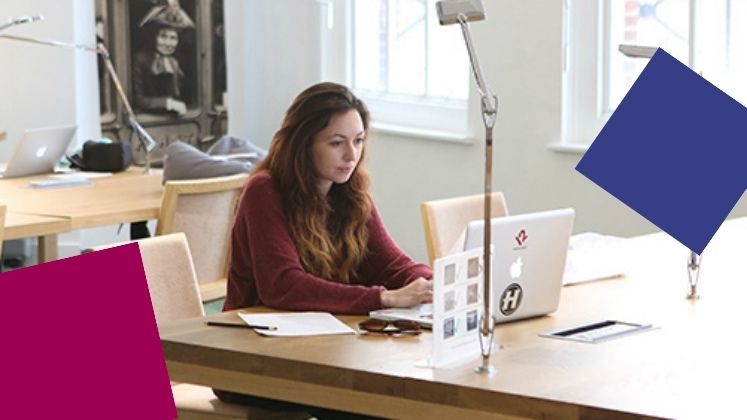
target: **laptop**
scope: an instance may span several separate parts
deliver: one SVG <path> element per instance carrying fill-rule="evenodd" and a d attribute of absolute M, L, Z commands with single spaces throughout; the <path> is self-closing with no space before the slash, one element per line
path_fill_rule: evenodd
<path fill-rule="evenodd" d="M 5 169 L 0 174 L 3 178 L 10 178 L 49 173 L 53 172 L 55 166 L 61 159 L 72 140 L 78 126 L 71 126 L 49 127 L 30 130 L 25 131 Z"/>
<path fill-rule="evenodd" d="M 493 264 L 491 273 L 492 281 L 491 285 L 493 314 L 497 323 L 505 322 L 553 313 L 558 307 L 563 281 L 567 252 L 575 214 L 573 208 L 564 209 L 495 218 L 491 220 L 491 242 L 494 248 Z M 387 320 L 396 320 L 401 319 L 415 321 L 425 328 L 432 328 L 433 304 L 425 304 L 410 308 L 390 308 L 369 312 L 370 317 Z M 479 248 L 483 246 L 483 220 L 477 220 L 469 223 L 465 231 L 463 250 Z"/>
<path fill-rule="evenodd" d="M 575 211 L 571 208 L 496 218 L 491 220 L 491 242 L 494 248 L 491 289 L 493 314 L 497 323 L 544 315 L 555 311 L 558 307 L 563 281 L 567 252 L 575 215 Z M 469 222 L 465 237 L 465 250 L 481 247 L 483 243 L 483 220 Z"/>

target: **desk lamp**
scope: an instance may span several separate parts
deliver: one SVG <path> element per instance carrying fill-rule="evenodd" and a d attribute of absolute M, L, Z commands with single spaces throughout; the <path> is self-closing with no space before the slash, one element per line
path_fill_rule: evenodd
<path fill-rule="evenodd" d="M 691 251 L 687 262 L 688 282 L 689 288 L 686 297 L 687 299 L 694 300 L 699 299 L 700 296 L 697 288 L 699 281 L 701 265 L 701 256 L 693 251 Z M 625 44 L 621 44 L 618 48 L 621 53 L 628 57 L 635 58 L 646 58 L 650 59 L 658 49 L 654 47 Z"/>
<path fill-rule="evenodd" d="M 100 42 L 95 46 L 82 45 L 48 40 L 42 40 L 12 35 L 0 34 L 0 38 L 64 48 L 83 50 L 95 53 L 101 55 L 104 61 L 106 69 L 114 84 L 119 98 L 124 106 L 131 131 L 137 135 L 139 142 L 145 153 L 145 166 L 144 173 L 150 173 L 150 154 L 155 148 L 157 144 L 142 126 L 137 121 L 133 110 L 121 84 L 119 78 L 111 61 L 109 53 L 104 44 Z M 12 26 L 43 20 L 43 16 L 39 15 L 30 17 L 23 17 L 11 20 L 0 27 L 0 31 Z"/>
<path fill-rule="evenodd" d="M 474 371 L 487 374 L 495 372 L 495 368 L 488 363 L 492 349 L 495 320 L 490 310 L 491 294 L 491 267 L 490 262 L 491 228 L 490 218 L 491 214 L 492 168 L 493 129 L 497 113 L 497 97 L 493 91 L 488 88 L 484 80 L 477 56 L 472 43 L 468 21 L 485 20 L 485 8 L 482 0 L 443 0 L 436 3 L 440 25 L 460 24 L 470 60 L 471 66 L 481 100 L 482 117 L 485 129 L 485 170 L 484 213 L 483 264 L 484 268 L 483 305 L 480 333 L 480 342 L 482 357 L 482 363 Z"/>

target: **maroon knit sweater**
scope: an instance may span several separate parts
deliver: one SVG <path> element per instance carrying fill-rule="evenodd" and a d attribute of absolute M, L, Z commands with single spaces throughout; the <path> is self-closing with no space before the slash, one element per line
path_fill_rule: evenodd
<path fill-rule="evenodd" d="M 283 310 L 312 310 L 343 314 L 366 314 L 370 311 L 382 308 L 380 296 L 384 289 L 397 289 L 420 277 L 431 278 L 433 273 L 428 266 L 414 262 L 396 244 L 386 229 L 375 206 L 367 223 L 369 234 L 366 256 L 358 268 L 357 277 L 353 284 L 344 284 L 315 276 L 305 271 L 300 262 L 283 209 L 282 201 L 277 187 L 269 173 L 260 173 L 252 177 L 242 193 L 232 233 L 227 292 L 224 310 L 253 306 L 266 306 Z"/>

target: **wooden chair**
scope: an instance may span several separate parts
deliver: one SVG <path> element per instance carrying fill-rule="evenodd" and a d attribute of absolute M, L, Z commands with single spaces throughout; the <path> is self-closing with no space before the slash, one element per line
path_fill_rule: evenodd
<path fill-rule="evenodd" d="M 484 202 L 484 194 L 479 194 L 425 202 L 421 203 L 421 216 L 424 229 L 428 255 L 431 265 L 435 259 L 440 258 L 452 252 L 457 250 L 458 242 L 465 239 L 461 236 L 470 221 L 483 218 Z M 494 192 L 491 196 L 491 217 L 500 217 L 508 215 L 508 209 L 502 193 Z"/>
<path fill-rule="evenodd" d="M 230 176 L 186 181 L 169 181 L 165 185 L 157 227 L 156 235 L 162 235 L 175 232 L 184 232 L 190 247 L 203 301 L 207 302 L 225 297 L 226 291 L 227 264 L 230 240 L 230 233 L 239 196 L 241 191 L 249 176 L 247 173 Z"/>
<path fill-rule="evenodd" d="M 195 270 L 186 237 L 184 233 L 175 233 L 146 239 L 138 241 L 143 266 L 157 324 L 161 324 L 182 319 L 205 316 Z M 172 383 L 172 391 L 178 414 L 179 420 L 223 420 L 271 418 L 276 419 L 301 419 L 309 417 L 307 413 L 299 412 L 278 412 L 222 402 L 213 393 L 211 388 L 202 386 L 182 383 Z M 116 245 L 108 245 L 92 249 L 97 250 Z"/>

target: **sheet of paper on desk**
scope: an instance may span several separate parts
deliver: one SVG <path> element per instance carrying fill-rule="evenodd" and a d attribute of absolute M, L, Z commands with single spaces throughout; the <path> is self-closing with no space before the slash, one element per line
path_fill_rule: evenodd
<path fill-rule="evenodd" d="M 285 337 L 302 336 L 330 335 L 337 334 L 355 334 L 355 331 L 329 313 L 323 312 L 291 312 L 287 313 L 264 313 L 260 314 L 248 313 L 240 313 L 238 314 L 244 322 L 250 325 L 261 325 L 265 326 L 276 327 L 276 330 L 254 329 L 258 334 L 269 336 L 281 336 Z"/>
<path fill-rule="evenodd" d="M 627 265 L 628 257 L 626 247 L 626 239 L 597 233 L 588 232 L 572 236 L 568 250 L 566 266 L 562 285 L 569 285 L 591 281 L 618 277 L 623 275 L 630 269 Z"/>
<path fill-rule="evenodd" d="M 87 178 L 83 176 L 70 176 L 63 178 L 54 178 L 54 175 L 45 179 L 32 181 L 28 184 L 34 188 L 46 189 L 59 188 L 72 187 L 91 184 L 91 181 Z"/>
<path fill-rule="evenodd" d="M 51 179 L 55 179 L 64 180 L 73 178 L 73 179 L 82 177 L 88 179 L 94 179 L 99 178 L 110 177 L 114 174 L 112 172 L 108 172 L 74 171 L 69 172 L 51 175 L 48 177 Z"/>

